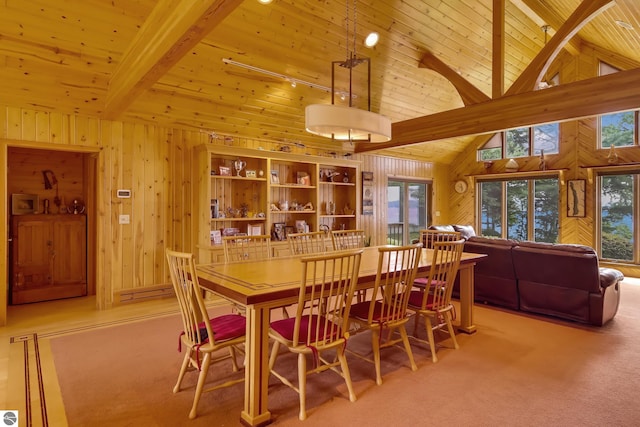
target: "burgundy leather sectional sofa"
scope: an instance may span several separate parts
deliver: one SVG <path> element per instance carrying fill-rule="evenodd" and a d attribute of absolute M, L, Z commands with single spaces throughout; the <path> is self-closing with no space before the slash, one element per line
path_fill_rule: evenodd
<path fill-rule="evenodd" d="M 461 231 L 462 237 L 466 239 L 464 251 L 487 254 L 487 258 L 477 263 L 474 271 L 475 301 L 521 311 L 553 316 L 569 320 L 601 326 L 613 318 L 617 311 L 620 299 L 620 282 L 625 278 L 619 270 L 600 267 L 597 254 L 593 248 L 584 245 L 568 244 L 555 244 L 494 238 L 476 236 L 471 226 L 448 225 L 431 227 L 437 229 Z"/>

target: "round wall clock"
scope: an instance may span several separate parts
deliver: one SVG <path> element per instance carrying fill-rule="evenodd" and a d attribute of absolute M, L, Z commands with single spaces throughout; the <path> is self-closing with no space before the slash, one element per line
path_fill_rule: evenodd
<path fill-rule="evenodd" d="M 466 192 L 468 185 L 466 181 L 464 180 L 457 180 L 455 183 L 454 188 L 456 192 L 461 194 L 462 193 Z"/>

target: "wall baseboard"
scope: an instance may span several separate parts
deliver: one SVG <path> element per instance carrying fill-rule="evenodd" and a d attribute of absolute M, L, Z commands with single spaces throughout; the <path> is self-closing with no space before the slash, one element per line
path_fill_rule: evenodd
<path fill-rule="evenodd" d="M 138 288 L 133 288 L 125 289 L 115 292 L 113 301 L 113 305 L 118 305 L 139 302 L 168 297 L 174 297 L 175 295 L 172 284 L 167 284 L 165 285 L 161 285 Z"/>

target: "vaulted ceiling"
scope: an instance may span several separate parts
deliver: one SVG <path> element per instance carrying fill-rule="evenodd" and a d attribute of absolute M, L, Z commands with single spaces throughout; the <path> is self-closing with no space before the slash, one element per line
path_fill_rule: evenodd
<path fill-rule="evenodd" d="M 586 46 L 594 47 L 613 57 L 627 58 L 630 70 L 640 65 L 640 1 L 631 0 L 357 0 L 291 0 L 275 0 L 266 6 L 255 0 L 3 0 L 0 11 L 0 104 L 200 130 L 216 137 L 257 138 L 333 151 L 352 150 L 357 147 L 314 136 L 304 131 L 304 108 L 311 103 L 331 103 L 331 94 L 321 87 L 331 87 L 331 62 L 346 58 L 347 42 L 353 51 L 353 34 L 348 39 L 345 17 L 356 10 L 356 54 L 372 58 L 371 110 L 388 116 L 394 124 L 394 140 L 382 153 L 449 163 L 472 141 L 473 136 L 492 127 L 460 126 L 461 131 L 429 135 L 414 131 L 409 144 L 394 146 L 395 132 L 412 126 L 416 130 L 446 122 L 446 113 L 500 98 L 503 92 L 529 93 L 532 89 L 514 90 L 519 76 L 529 73 L 546 46 L 554 58 L 553 46 L 557 45 L 573 56 Z M 382 39 L 373 49 L 364 48 L 362 41 L 369 31 L 377 31 Z M 353 92 L 362 100 L 367 96 L 359 78 Z M 581 9 L 588 15 L 568 24 Z M 589 16 L 588 4 L 599 4 Z M 632 28 L 622 27 L 616 20 L 629 24 Z M 434 143 L 441 135 L 454 135 Z M 480 108 L 469 113 L 485 115 Z M 414 119 L 427 117 L 427 121 L 416 123 Z M 549 25 L 546 35 L 541 27 Z M 235 65 L 224 59 L 249 66 Z"/>

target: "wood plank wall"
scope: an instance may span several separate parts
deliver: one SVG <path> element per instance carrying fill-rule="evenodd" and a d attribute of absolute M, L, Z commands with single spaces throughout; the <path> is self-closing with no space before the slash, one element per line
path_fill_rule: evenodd
<path fill-rule="evenodd" d="M 109 308 L 114 302 L 114 296 L 124 290 L 151 288 L 170 283 L 164 254 L 166 248 L 196 252 L 195 231 L 192 226 L 192 176 L 194 147 L 206 143 L 267 150 L 281 150 L 277 143 L 237 138 L 232 141 L 195 131 L 162 128 L 147 124 L 126 123 L 52 112 L 29 110 L 0 104 L 0 165 L 0 202 L 4 211 L 8 213 L 7 169 L 9 148 L 18 152 L 31 149 L 63 151 L 72 157 L 81 152 L 92 160 L 83 163 L 86 203 L 90 207 L 89 245 L 95 271 L 91 278 L 99 310 Z M 373 171 L 376 185 L 375 215 L 363 217 L 362 225 L 374 244 L 384 243 L 386 232 L 386 182 L 388 176 L 434 179 L 434 165 L 416 161 L 395 159 L 371 155 L 358 155 L 364 170 Z M 6 324 L 7 284 L 5 280 L 0 287 L 0 324 Z M 0 248 L 0 274 L 8 277 L 8 259 L 7 246 L 3 244 Z M 132 197 L 128 199 L 116 198 L 117 189 L 131 189 Z M 0 236 L 8 236 L 8 216 L 0 225 Z M 119 225 L 119 215 L 130 215 L 130 225 Z M 291 147 L 291 152 L 301 154 L 310 151 L 302 147 Z M 57 169 L 61 159 L 51 159 Z M 41 174 L 35 185 L 42 185 Z M 32 169 L 37 171 L 40 166 L 34 165 Z"/>

